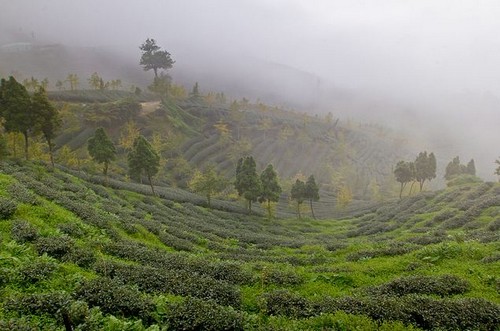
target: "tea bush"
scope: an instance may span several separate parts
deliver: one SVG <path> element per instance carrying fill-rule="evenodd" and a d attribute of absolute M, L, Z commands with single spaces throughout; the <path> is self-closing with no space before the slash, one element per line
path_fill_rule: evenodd
<path fill-rule="evenodd" d="M 9 199 L 2 197 L 0 197 L 0 220 L 3 219 L 8 219 L 12 217 L 16 211 L 17 209 L 17 204 L 13 201 Z"/>
<path fill-rule="evenodd" d="M 12 239 L 20 243 L 31 242 L 35 241 L 39 236 L 39 232 L 37 228 L 36 228 L 28 222 L 24 220 L 15 220 L 12 226 L 11 233 Z"/>

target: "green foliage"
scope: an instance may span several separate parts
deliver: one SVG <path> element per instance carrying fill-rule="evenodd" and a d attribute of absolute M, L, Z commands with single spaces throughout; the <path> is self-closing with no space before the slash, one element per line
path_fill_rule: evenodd
<path fill-rule="evenodd" d="M 291 191 L 291 199 L 296 201 L 297 203 L 297 209 L 298 217 L 301 218 L 300 210 L 300 206 L 304 201 L 306 198 L 306 186 L 304 182 L 299 179 L 296 179 L 296 183 L 292 186 Z"/>
<path fill-rule="evenodd" d="M 0 198 L 0 220 L 4 219 L 8 219 L 12 217 L 16 211 L 17 209 L 17 204 L 13 201 L 12 200 L 1 197 Z"/>
<path fill-rule="evenodd" d="M 58 236 L 60 237 L 53 236 L 48 237 L 41 237 L 36 240 L 35 244 L 37 253 L 40 255 L 46 254 L 50 256 L 58 259 L 62 259 L 66 254 L 70 252 L 70 251 L 74 245 L 74 241 L 70 238 L 66 236 Z"/>
<path fill-rule="evenodd" d="M 62 126 L 62 119 L 57 109 L 48 99 L 45 89 L 41 86 L 33 95 L 31 104 L 33 113 L 35 114 L 36 119 L 34 123 L 35 128 L 35 132 L 40 131 L 46 140 L 49 148 L 50 157 L 52 165 L 54 166 L 53 150 L 54 146 L 53 142 L 56 136 L 57 132 Z"/>
<path fill-rule="evenodd" d="M 222 330 L 243 330 L 242 317 L 239 312 L 230 307 L 223 307 L 209 301 L 204 301 L 188 297 L 185 301 L 179 302 L 169 304 L 166 316 L 168 327 L 174 330 L 211 330 L 215 331 Z"/>
<path fill-rule="evenodd" d="M 433 153 L 427 154 L 426 150 L 425 152 L 420 152 L 416 159 L 414 163 L 415 169 L 415 178 L 417 182 L 419 182 L 420 187 L 420 191 L 422 191 L 425 181 L 429 181 L 436 177 L 436 159 Z"/>
<path fill-rule="evenodd" d="M 104 164 L 103 173 L 106 177 L 107 175 L 108 168 L 111 161 L 115 160 L 116 156 L 116 151 L 115 147 L 113 143 L 109 138 L 104 130 L 104 128 L 100 127 L 95 132 L 94 136 L 88 140 L 88 150 L 89 154 L 95 162 Z"/>
<path fill-rule="evenodd" d="M 235 187 L 238 192 L 239 196 L 243 196 L 248 202 L 248 208 L 251 213 L 252 202 L 256 202 L 260 195 L 261 191 L 261 185 L 260 179 L 256 171 L 256 164 L 254 159 L 251 155 L 238 160 L 236 171 L 236 176 Z"/>
<path fill-rule="evenodd" d="M 23 266 L 20 270 L 19 273 L 21 281 L 29 284 L 33 284 L 48 278 L 57 268 L 57 264 L 53 262 L 49 261 L 45 259 L 41 259 Z"/>
<path fill-rule="evenodd" d="M 217 174 L 215 167 L 216 166 L 210 165 L 202 172 L 196 170 L 190 182 L 189 181 L 189 186 L 193 191 L 201 193 L 205 195 L 207 199 L 208 207 L 211 208 L 211 198 L 218 193 L 222 192 L 227 186 L 227 182 L 224 178 Z"/>
<path fill-rule="evenodd" d="M 396 181 L 400 183 L 401 184 L 399 196 L 401 200 L 402 193 L 406 185 L 410 182 L 414 180 L 415 180 L 415 167 L 413 162 L 411 162 L 399 161 L 396 166 L 394 170 L 394 174 L 396 178 Z"/>
<path fill-rule="evenodd" d="M 151 314 L 154 309 L 154 305 L 150 298 L 130 286 L 122 285 L 118 282 L 105 277 L 101 277 L 83 282 L 75 291 L 75 297 L 79 300 L 85 301 L 91 307 L 98 306 L 102 312 L 126 318 L 132 317 L 141 318 L 145 323 L 149 324 L 153 321 Z"/>
<path fill-rule="evenodd" d="M 444 178 L 449 181 L 460 175 L 466 175 L 475 176 L 476 174 L 475 164 L 473 159 L 470 160 L 467 165 L 462 165 L 458 156 L 456 156 L 453 160 L 449 162 L 446 168 Z"/>
<path fill-rule="evenodd" d="M 7 311 L 14 312 L 20 315 L 28 314 L 29 315 L 37 315 L 46 314 L 52 317 L 61 316 L 60 314 L 61 308 L 65 307 L 70 302 L 70 296 L 65 293 L 52 292 L 54 293 L 45 293 L 25 294 L 23 295 L 10 297 L 4 304 L 4 309 Z"/>
<path fill-rule="evenodd" d="M 166 51 L 160 49 L 160 47 L 156 45 L 156 40 L 148 38 L 140 47 L 142 53 L 140 63 L 145 71 L 153 70 L 156 78 L 158 75 L 158 70 L 161 69 L 167 70 L 173 67 L 174 62 L 171 58 L 170 53 Z"/>
<path fill-rule="evenodd" d="M 129 174 L 132 178 L 139 179 L 143 173 L 147 176 L 154 196 L 155 194 L 154 188 L 152 182 L 152 177 L 157 173 L 159 169 L 159 165 L 160 157 L 147 140 L 141 135 L 136 138 L 134 142 L 133 149 L 129 152 L 128 157 Z"/>
<path fill-rule="evenodd" d="M 375 295 L 394 295 L 401 296 L 411 294 L 434 294 L 442 297 L 459 294 L 464 294 L 470 290 L 470 283 L 467 281 L 453 275 L 442 275 L 437 277 L 429 276 L 413 276 L 396 279 L 388 283 L 379 286 L 371 290 L 370 292 Z"/>
<path fill-rule="evenodd" d="M 32 111 L 31 100 L 26 88 L 21 84 L 16 81 L 14 77 L 10 76 L 9 80 L 1 79 L 0 88 L 0 113 L 4 120 L 3 126 L 7 132 L 19 132 L 23 134 L 25 139 L 25 158 L 28 159 L 28 136 L 38 119 L 34 115 Z"/>
<path fill-rule="evenodd" d="M 23 220 L 16 220 L 12 226 L 11 234 L 12 238 L 19 243 L 32 242 L 39 238 L 39 232 L 37 228 L 36 228 L 28 222 Z"/>
<path fill-rule="evenodd" d="M 14 183 L 9 186 L 7 190 L 8 192 L 11 196 L 13 198 L 17 201 L 21 203 L 24 203 L 36 206 L 40 204 L 40 200 L 38 199 L 36 195 L 29 190 L 23 185 L 18 183 Z"/>
<path fill-rule="evenodd" d="M 260 181 L 262 186 L 262 190 L 259 199 L 260 202 L 267 202 L 268 216 L 270 218 L 272 218 L 271 202 L 278 202 L 282 191 L 280 184 L 279 186 L 278 178 L 277 174 L 271 164 L 269 164 L 264 171 L 260 174 Z"/>

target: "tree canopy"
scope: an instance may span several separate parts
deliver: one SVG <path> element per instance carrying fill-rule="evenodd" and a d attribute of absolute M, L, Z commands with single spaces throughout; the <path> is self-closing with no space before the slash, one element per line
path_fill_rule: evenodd
<path fill-rule="evenodd" d="M 428 154 L 425 150 L 424 152 L 420 152 L 416 159 L 414 163 L 415 169 L 415 178 L 418 183 L 420 187 L 420 191 L 422 191 L 425 181 L 429 181 L 436 177 L 436 159 L 433 153 Z"/>
<path fill-rule="evenodd" d="M 446 180 L 450 180 L 455 177 L 461 175 L 466 174 L 475 176 L 476 174 L 475 163 L 473 159 L 470 160 L 467 165 L 463 165 L 460 161 L 459 156 L 455 156 L 453 160 L 449 162 L 446 168 L 444 177 Z"/>
<path fill-rule="evenodd" d="M 45 90 L 41 85 L 33 95 L 31 104 L 33 113 L 36 114 L 35 131 L 41 132 L 46 140 L 48 145 L 51 164 L 54 166 L 54 161 L 53 152 L 54 146 L 53 141 L 56 136 L 57 131 L 59 130 L 62 124 L 62 120 L 58 111 L 48 99 Z"/>
<path fill-rule="evenodd" d="M 319 188 L 317 184 L 313 175 L 310 175 L 307 180 L 305 184 L 305 189 L 304 193 L 305 195 L 305 199 L 309 200 L 311 212 L 314 219 L 316 218 L 315 216 L 312 202 L 315 201 L 319 201 Z"/>
<path fill-rule="evenodd" d="M 254 159 L 251 155 L 244 158 L 240 158 L 237 164 L 236 172 L 236 176 L 235 187 L 238 192 L 239 196 L 243 196 L 247 200 L 248 204 L 248 209 L 251 213 L 252 202 L 256 202 L 260 195 L 261 191 L 261 182 L 259 177 L 256 171 L 256 164 Z"/>
<path fill-rule="evenodd" d="M 140 135 L 135 139 L 132 150 L 128 153 L 128 159 L 129 175 L 133 178 L 140 179 L 143 174 L 147 176 L 150 185 L 152 190 L 153 195 L 156 195 L 152 181 L 152 177 L 157 174 L 159 167 L 160 157 L 143 135 Z"/>
<path fill-rule="evenodd" d="M 298 217 L 301 218 L 300 207 L 301 205 L 304 201 L 306 197 L 305 194 L 306 187 L 304 182 L 299 179 L 296 179 L 296 181 L 293 185 L 291 189 L 291 199 L 296 201 L 297 203 L 297 209 Z"/>
<path fill-rule="evenodd" d="M 394 174 L 396 178 L 396 182 L 397 181 L 401 184 L 400 189 L 399 197 L 401 200 L 403 190 L 407 184 L 415 179 L 415 172 L 414 163 L 412 162 L 399 161 L 396 166 L 394 170 Z"/>
<path fill-rule="evenodd" d="M 140 47 L 142 54 L 140 61 L 140 66 L 142 64 L 144 71 L 154 70 L 155 78 L 158 78 L 158 70 L 160 69 L 167 70 L 171 68 L 175 62 L 171 58 L 170 53 L 162 49 L 157 45 L 155 40 L 148 38 Z"/>
<path fill-rule="evenodd" d="M 201 193 L 205 195 L 207 199 L 208 207 L 211 208 L 211 199 L 213 195 L 218 193 L 224 190 L 227 185 L 227 181 L 222 177 L 218 175 L 214 166 L 210 163 L 203 172 L 198 170 L 194 174 L 189 184 L 190 187 L 193 191 Z"/>
<path fill-rule="evenodd" d="M 0 83 L 0 113 L 4 120 L 4 127 L 7 132 L 19 132 L 23 134 L 25 143 L 24 151 L 26 160 L 29 158 L 28 147 L 28 143 L 29 135 L 34 127 L 35 127 L 36 119 L 32 110 L 31 100 L 28 92 L 24 86 L 16 81 L 14 77 L 10 76 L 8 80 L 2 79 Z"/>
<path fill-rule="evenodd" d="M 271 202 L 278 202 L 282 189 L 278 181 L 278 177 L 276 172 L 270 163 L 261 174 L 260 179 L 262 186 L 261 193 L 259 199 L 260 203 L 261 202 L 267 203 L 268 216 L 270 220 L 272 217 Z"/>
<path fill-rule="evenodd" d="M 94 136 L 88 140 L 88 150 L 89 154 L 95 162 L 103 164 L 103 174 L 107 177 L 108 168 L 111 161 L 115 160 L 116 156 L 116 149 L 112 141 L 110 140 L 105 131 L 104 128 L 100 127 L 95 132 Z"/>

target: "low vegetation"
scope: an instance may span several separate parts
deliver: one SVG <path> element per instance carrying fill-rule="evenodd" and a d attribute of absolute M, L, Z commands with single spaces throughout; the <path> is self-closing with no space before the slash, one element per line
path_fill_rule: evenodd
<path fill-rule="evenodd" d="M 315 220 L 307 218 L 268 219 L 258 215 L 249 215 L 240 204 L 215 200 L 209 209 L 204 197 L 159 185 L 154 196 L 148 185 L 129 183 L 110 179 L 107 186 L 105 179 L 38 163 L 2 163 L 0 178 L 0 329 L 100 330 L 105 329 L 157 330 L 167 327 L 172 329 L 241 330 L 325 330 L 408 330 L 429 329 L 452 330 L 495 330 L 500 324 L 499 234 L 500 214 L 500 184 L 470 182 L 453 185 L 442 191 L 424 192 L 392 202 L 382 203 L 335 220 Z"/>

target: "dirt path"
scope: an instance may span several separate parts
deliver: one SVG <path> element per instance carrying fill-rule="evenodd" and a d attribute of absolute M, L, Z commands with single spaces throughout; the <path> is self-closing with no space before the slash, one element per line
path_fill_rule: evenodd
<path fill-rule="evenodd" d="M 154 101 L 150 102 L 145 102 L 141 103 L 142 109 L 142 113 L 144 114 L 148 114 L 155 111 L 160 105 L 160 101 Z"/>

